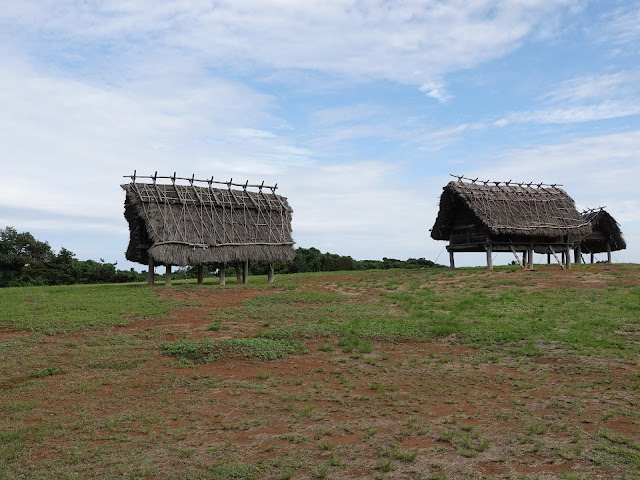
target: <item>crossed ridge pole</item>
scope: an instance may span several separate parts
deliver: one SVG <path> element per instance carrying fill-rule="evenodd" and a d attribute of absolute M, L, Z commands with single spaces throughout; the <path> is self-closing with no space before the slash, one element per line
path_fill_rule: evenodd
<path fill-rule="evenodd" d="M 605 211 L 603 210 L 607 207 L 605 206 L 599 206 L 601 207 L 590 208 L 586 209 L 580 213 L 583 215 L 584 215 L 596 212 L 597 211 Z"/>
<path fill-rule="evenodd" d="M 475 185 L 477 181 L 478 182 L 484 184 L 485 186 L 491 183 L 495 184 L 495 186 L 500 186 L 500 184 L 507 186 L 518 186 L 523 188 L 526 187 L 530 187 L 534 186 L 538 188 L 547 187 L 555 188 L 563 185 L 561 184 L 550 184 L 531 182 L 526 183 L 524 182 L 514 182 L 510 179 L 509 181 L 501 181 L 479 180 L 479 177 L 474 178 L 476 179 L 466 177 L 462 175 L 450 174 L 450 176 L 458 179 L 458 182 L 462 182 L 464 180 L 468 181 Z"/>
<path fill-rule="evenodd" d="M 137 175 L 137 171 L 135 169 L 132 175 L 124 175 L 123 178 L 130 178 L 134 184 L 137 179 L 151 179 L 155 185 L 157 179 L 165 179 L 170 180 L 175 184 L 176 180 L 183 180 L 188 182 L 192 185 L 196 182 L 208 184 L 210 186 L 213 184 L 226 185 L 229 189 L 233 186 L 241 187 L 244 191 L 248 188 L 257 188 L 261 193 L 263 188 L 270 189 L 274 194 L 278 187 L 277 182 L 274 186 L 266 185 L 265 186 L 264 181 L 260 184 L 249 184 L 248 180 L 244 183 L 234 183 L 232 178 L 228 181 L 224 181 L 214 180 L 213 176 L 209 179 L 195 179 L 195 174 L 190 177 L 180 177 L 176 176 L 176 172 L 171 176 L 158 176 L 157 171 L 152 175 L 147 176 Z"/>

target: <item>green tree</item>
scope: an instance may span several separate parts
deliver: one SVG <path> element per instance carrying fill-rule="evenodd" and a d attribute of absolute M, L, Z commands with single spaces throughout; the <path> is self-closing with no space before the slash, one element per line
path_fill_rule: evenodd
<path fill-rule="evenodd" d="M 14 227 L 7 227 L 0 231 L 0 286 L 16 286 L 34 284 L 43 284 L 47 274 L 47 263 L 52 261 L 55 256 L 48 243 L 36 240 L 29 232 L 18 233 Z"/>

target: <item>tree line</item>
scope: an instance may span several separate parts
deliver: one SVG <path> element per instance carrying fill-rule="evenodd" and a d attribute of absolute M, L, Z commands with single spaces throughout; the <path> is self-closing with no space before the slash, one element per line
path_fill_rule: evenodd
<path fill-rule="evenodd" d="M 138 272 L 133 269 L 121 270 L 116 268 L 117 263 L 89 260 L 78 260 L 73 252 L 63 247 L 56 254 L 47 242 L 36 240 L 30 232 L 18 232 L 13 226 L 0 230 L 0 287 L 41 285 L 141 282 L 146 280 L 146 271 Z M 400 268 L 438 268 L 444 267 L 424 258 L 400 260 L 385 257 L 381 260 L 355 260 L 351 257 L 322 252 L 314 247 L 306 248 L 298 247 L 293 262 L 276 262 L 273 269 L 279 274 L 313 272 Z M 253 275 L 266 275 L 269 267 L 268 262 L 250 262 L 249 273 Z M 197 274 L 197 267 L 184 267 L 176 270 L 176 277 L 194 278 Z M 207 270 L 213 275 L 217 270 L 217 265 L 210 265 Z"/>
<path fill-rule="evenodd" d="M 381 260 L 356 260 L 349 256 L 343 256 L 331 253 L 323 253 L 315 247 L 306 248 L 298 247 L 296 251 L 296 256 L 292 262 L 278 262 L 274 264 L 275 273 L 293 273 L 362 270 L 399 268 L 408 269 L 431 268 L 444 267 L 424 258 L 410 258 L 406 260 L 401 260 L 385 257 Z M 251 262 L 249 268 L 252 274 L 266 274 L 269 264 L 265 262 Z"/>
<path fill-rule="evenodd" d="M 58 253 L 54 252 L 48 242 L 36 240 L 30 232 L 18 232 L 12 227 L 7 227 L 0 231 L 0 287 L 21 286 L 77 284 L 104 283 L 118 283 L 142 281 L 146 279 L 146 274 L 136 272 L 133 268 L 129 270 L 122 270 L 116 269 L 116 263 L 109 263 L 102 260 L 98 261 L 90 260 L 78 260 L 73 252 L 63 247 Z"/>

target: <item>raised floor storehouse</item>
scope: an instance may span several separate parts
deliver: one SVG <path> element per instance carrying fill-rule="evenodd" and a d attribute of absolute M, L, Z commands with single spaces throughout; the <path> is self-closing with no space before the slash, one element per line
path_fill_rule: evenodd
<path fill-rule="evenodd" d="M 243 184 L 191 178 L 149 176 L 145 177 L 136 176 L 135 171 L 130 183 L 121 186 L 126 192 L 124 213 L 130 227 L 130 240 L 126 255 L 127 260 L 148 265 L 151 283 L 154 265 L 167 265 L 167 278 L 170 283 L 172 265 L 183 266 L 198 266 L 198 279 L 201 284 L 203 265 L 217 265 L 220 269 L 220 283 L 225 284 L 225 268 L 230 265 L 243 266 L 243 282 L 247 281 L 248 261 L 264 261 L 269 263 L 269 281 L 273 281 L 273 261 L 291 261 L 295 256 L 291 228 L 292 210 L 286 198 L 275 193 L 277 186 Z"/>
<path fill-rule="evenodd" d="M 626 249 L 627 245 L 623 237 L 618 222 L 603 208 L 589 210 L 582 213 L 583 218 L 591 224 L 593 230 L 588 235 L 577 242 L 575 259 L 580 263 L 582 254 L 590 254 L 591 259 L 591 263 L 594 263 L 594 254 L 607 252 L 607 262 L 611 264 L 611 258 L 612 252 Z"/>
<path fill-rule="evenodd" d="M 481 181 L 454 176 L 458 179 L 444 186 L 440 201 L 439 212 L 431 233 L 432 239 L 448 241 L 447 249 L 450 255 L 450 265 L 454 268 L 454 252 L 486 252 L 487 268 L 493 269 L 492 252 L 512 252 L 523 268 L 531 268 L 533 264 L 533 252 L 544 252 L 554 256 L 563 267 L 570 268 L 570 253 L 575 241 L 588 235 L 592 229 L 591 224 L 576 209 L 573 199 L 556 185 L 543 184 Z"/>

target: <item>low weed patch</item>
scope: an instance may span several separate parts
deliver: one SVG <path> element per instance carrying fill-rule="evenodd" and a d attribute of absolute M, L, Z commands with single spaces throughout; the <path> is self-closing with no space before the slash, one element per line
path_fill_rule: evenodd
<path fill-rule="evenodd" d="M 207 363 L 230 358 L 254 358 L 260 360 L 275 360 L 284 356 L 302 351 L 303 346 L 297 343 L 265 338 L 243 338 L 239 339 L 219 339 L 183 340 L 176 342 L 163 344 L 162 349 L 168 355 L 175 357 L 188 359 L 196 362 Z"/>
<path fill-rule="evenodd" d="M 60 367 L 55 366 L 51 366 L 30 374 L 31 379 L 32 378 L 41 378 L 55 375 L 59 374 L 64 373 L 64 369 Z"/>

